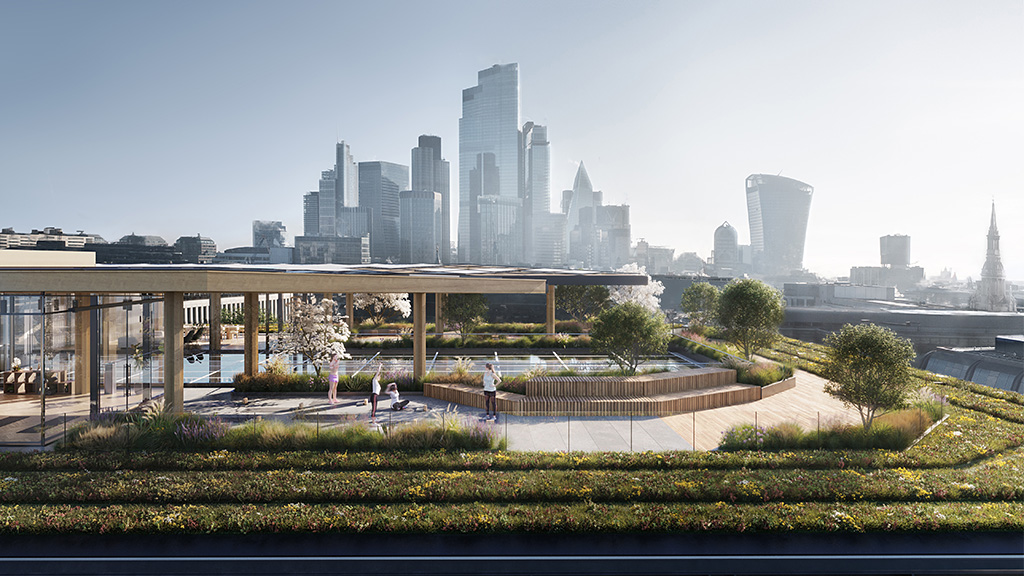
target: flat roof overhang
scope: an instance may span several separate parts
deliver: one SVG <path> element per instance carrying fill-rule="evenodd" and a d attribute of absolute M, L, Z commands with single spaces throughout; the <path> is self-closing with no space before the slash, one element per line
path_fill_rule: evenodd
<path fill-rule="evenodd" d="M 94 267 L 0 267 L 0 293 L 153 293 L 176 292 L 215 293 L 418 293 L 508 293 L 543 294 L 547 284 L 646 285 L 647 277 L 643 275 L 599 272 L 476 266 L 386 265 L 347 266 L 341 265 L 278 265 L 256 266 L 234 265 L 98 265 Z"/>

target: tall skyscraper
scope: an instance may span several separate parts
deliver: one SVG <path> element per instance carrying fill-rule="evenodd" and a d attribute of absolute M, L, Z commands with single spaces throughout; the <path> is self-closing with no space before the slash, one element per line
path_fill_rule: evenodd
<path fill-rule="evenodd" d="M 481 202 L 492 208 L 500 205 L 502 217 L 488 220 L 504 222 L 507 210 L 515 211 L 517 223 L 522 204 L 520 182 L 521 139 L 519 113 L 518 64 L 495 65 L 478 73 L 478 84 L 463 91 L 463 108 L 459 126 L 460 210 L 458 236 L 458 258 L 460 262 L 493 263 L 482 259 L 484 237 L 504 236 L 503 232 L 485 230 L 480 218 Z M 521 254 L 502 254 L 495 250 L 514 249 L 522 240 L 487 247 L 487 252 L 500 260 L 521 261 Z M 501 200 L 482 198 L 497 195 Z"/>
<path fill-rule="evenodd" d="M 999 235 L 996 223 L 995 205 L 993 200 L 989 232 L 987 238 L 987 253 L 985 262 L 982 269 L 982 276 L 975 293 L 970 300 L 971 309 L 998 312 L 1016 312 L 1016 301 L 1009 287 L 1006 283 L 1004 267 L 1001 261 Z"/>
<path fill-rule="evenodd" d="M 566 216 L 568 243 L 568 260 L 571 265 L 586 268 L 594 268 L 597 237 L 595 207 L 602 205 L 603 193 L 594 190 L 583 162 L 581 160 L 574 182 L 572 190 L 563 191 L 562 209 Z"/>
<path fill-rule="evenodd" d="M 339 206 L 348 207 L 358 207 L 359 188 L 358 171 L 350 151 L 350 147 L 343 141 L 336 143 L 336 160 L 334 169 L 335 177 L 335 187 Z"/>
<path fill-rule="evenodd" d="M 550 247 L 538 247 L 537 243 L 541 240 L 537 233 L 537 229 L 544 217 L 550 213 L 550 147 L 545 126 L 527 122 L 522 129 L 524 147 L 522 156 L 523 176 L 523 241 L 524 261 L 530 264 L 540 263 L 537 253 L 550 253 Z M 550 220 L 545 225 L 551 225 Z"/>
<path fill-rule="evenodd" d="M 420 135 L 418 142 L 418 147 L 412 149 L 411 160 L 412 191 L 439 192 L 441 200 L 441 226 L 438 240 L 440 257 L 443 264 L 451 264 L 451 237 L 450 224 L 451 220 L 450 205 L 450 171 L 449 162 L 442 158 L 440 137 L 427 135 Z"/>
<path fill-rule="evenodd" d="M 308 193 L 304 198 L 304 236 L 345 236 L 338 228 L 338 220 L 345 208 L 358 206 L 358 173 L 347 144 L 342 141 L 336 144 L 336 160 L 334 168 L 322 172 L 317 191 Z"/>
<path fill-rule="evenodd" d="M 400 262 L 409 264 L 436 263 L 441 259 L 442 203 L 441 194 L 433 191 L 408 190 L 400 192 Z"/>
<path fill-rule="evenodd" d="M 319 191 L 312 191 L 305 194 L 303 198 L 303 235 L 308 237 L 319 236 Z"/>
<path fill-rule="evenodd" d="M 781 275 L 802 269 L 807 226 L 813 187 L 805 183 L 789 178 L 774 175 L 752 174 L 746 180 L 746 193 L 751 242 L 755 271 L 769 275 Z"/>
<path fill-rule="evenodd" d="M 399 258 L 399 221 L 400 217 L 399 192 L 409 188 L 409 168 L 403 165 L 381 161 L 373 161 L 358 163 L 359 177 L 359 207 L 368 209 L 370 218 L 370 253 L 373 262 L 397 262 Z"/>

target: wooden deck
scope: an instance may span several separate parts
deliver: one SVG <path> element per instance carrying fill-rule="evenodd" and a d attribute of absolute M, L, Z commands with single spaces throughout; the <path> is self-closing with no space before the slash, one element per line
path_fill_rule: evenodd
<path fill-rule="evenodd" d="M 716 408 L 697 412 L 663 417 L 665 422 L 698 450 L 711 450 L 717 446 L 723 432 L 732 426 L 745 424 L 770 425 L 793 421 L 807 430 L 816 430 L 819 420 L 822 426 L 838 423 L 859 424 L 860 418 L 856 410 L 845 408 L 842 403 L 824 392 L 825 380 L 813 374 L 796 371 L 796 387 L 750 403 Z"/>

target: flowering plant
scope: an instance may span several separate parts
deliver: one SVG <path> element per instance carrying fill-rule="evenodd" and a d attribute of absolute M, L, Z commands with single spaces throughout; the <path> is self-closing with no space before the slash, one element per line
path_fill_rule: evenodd
<path fill-rule="evenodd" d="M 15 357 L 12 362 L 12 370 L 15 371 L 20 371 L 21 367 L 21 363 L 20 358 L 16 357 Z"/>

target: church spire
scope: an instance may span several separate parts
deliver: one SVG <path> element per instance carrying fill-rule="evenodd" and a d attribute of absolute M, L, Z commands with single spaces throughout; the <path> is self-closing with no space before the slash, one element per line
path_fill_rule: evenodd
<path fill-rule="evenodd" d="M 977 290 L 971 301 L 971 307 L 977 310 L 1000 311 L 1012 312 L 1016 310 L 1016 302 L 1005 280 L 1005 274 L 1000 254 L 999 237 L 996 221 L 995 205 L 993 200 L 989 231 L 987 238 L 987 250 L 986 259 L 982 269 L 982 277 Z"/>

